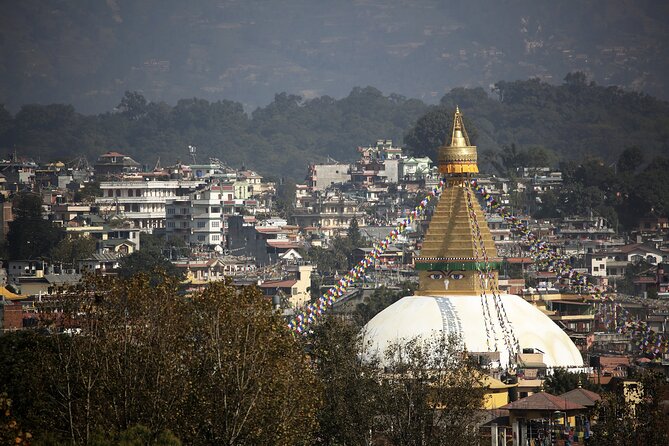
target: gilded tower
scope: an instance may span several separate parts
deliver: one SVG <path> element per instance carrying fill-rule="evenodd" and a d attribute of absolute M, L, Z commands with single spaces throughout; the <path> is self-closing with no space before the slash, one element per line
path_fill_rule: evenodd
<path fill-rule="evenodd" d="M 417 294 L 424 295 L 477 295 L 497 289 L 498 271 L 500 262 L 491 233 L 487 225 L 484 214 L 470 183 L 472 174 L 478 173 L 476 146 L 471 144 L 464 125 L 460 111 L 456 107 L 450 143 L 439 148 L 439 170 L 446 178 L 446 186 L 436 207 L 428 228 L 419 257 L 415 259 L 416 268 L 419 272 L 419 286 Z"/>

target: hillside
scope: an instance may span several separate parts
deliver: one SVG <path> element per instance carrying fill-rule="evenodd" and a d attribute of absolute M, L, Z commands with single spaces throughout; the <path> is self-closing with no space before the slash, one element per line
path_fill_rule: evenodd
<path fill-rule="evenodd" d="M 582 71 L 601 85 L 617 85 L 669 99 L 669 27 L 669 3 L 650 0 L 565 0 L 557 2 L 530 0 L 489 1 L 485 0 L 393 0 L 375 1 L 283 0 L 271 2 L 260 0 L 203 0 L 196 2 L 153 0 L 59 1 L 33 0 L 3 3 L 0 7 L 0 59 L 0 101 L 14 112 L 25 103 L 67 103 L 88 114 L 111 110 L 125 91 L 140 91 L 149 101 L 173 103 L 182 98 L 197 97 L 213 101 L 227 99 L 242 103 L 247 111 L 270 102 L 278 90 L 310 98 L 326 95 L 342 99 L 355 85 L 369 85 L 432 103 L 456 86 L 489 88 L 493 82 L 537 77 L 558 85 L 567 72 Z"/>
<path fill-rule="evenodd" d="M 463 110 L 470 134 L 479 147 L 481 160 L 488 171 L 501 160 L 502 151 L 514 143 L 520 150 L 541 147 L 553 159 L 581 159 L 588 155 L 597 156 L 612 164 L 626 147 L 638 146 L 649 161 L 655 155 L 669 155 L 669 103 L 648 96 L 585 82 L 580 74 L 572 74 L 563 85 L 555 86 L 535 80 L 496 83 L 492 95 L 480 88 L 452 90 L 442 98 L 440 106 L 428 106 L 419 100 L 392 94 L 387 96 L 373 87 L 355 88 L 345 98 L 337 100 L 327 96 L 306 100 L 286 93 L 277 94 L 270 104 L 247 115 L 240 103 L 229 101 L 210 102 L 202 99 L 182 99 L 176 105 L 148 102 L 141 94 L 129 93 L 123 97 L 114 113 L 82 115 L 69 105 L 25 106 L 14 116 L 0 107 L 0 149 L 4 154 L 12 151 L 44 161 L 71 160 L 82 155 L 93 161 L 104 151 L 117 150 L 128 154 L 151 167 L 160 158 L 163 165 L 188 159 L 187 145 L 197 145 L 199 158 L 216 157 L 235 167 L 243 165 L 273 176 L 289 176 L 301 181 L 309 163 L 330 158 L 351 162 L 357 155 L 355 147 L 373 143 L 380 138 L 390 138 L 399 143 L 403 141 L 416 154 L 427 154 L 435 159 L 435 150 L 445 139 L 456 103 Z"/>
<path fill-rule="evenodd" d="M 589 156 L 600 157 L 612 163 L 624 149 L 635 146 L 641 148 L 648 159 L 658 155 L 669 155 L 669 103 L 646 95 L 625 91 L 616 87 L 604 87 L 586 82 L 581 73 L 567 75 L 565 83 L 555 86 L 536 80 L 509 82 L 498 82 L 489 96 L 483 89 L 454 89 L 443 97 L 439 105 L 432 108 L 407 135 L 404 142 L 416 153 L 436 156 L 436 149 L 445 138 L 454 107 L 458 104 L 470 124 L 475 140 L 484 159 L 491 159 L 504 148 L 514 144 L 521 148 L 542 148 L 554 154 L 552 159 L 579 160 Z"/>

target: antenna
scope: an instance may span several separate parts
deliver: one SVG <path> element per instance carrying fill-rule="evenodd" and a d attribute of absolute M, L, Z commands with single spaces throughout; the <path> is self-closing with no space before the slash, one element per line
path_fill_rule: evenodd
<path fill-rule="evenodd" d="M 196 155 L 197 147 L 193 145 L 188 145 L 189 153 L 192 158 L 193 162 L 193 164 L 196 164 Z"/>

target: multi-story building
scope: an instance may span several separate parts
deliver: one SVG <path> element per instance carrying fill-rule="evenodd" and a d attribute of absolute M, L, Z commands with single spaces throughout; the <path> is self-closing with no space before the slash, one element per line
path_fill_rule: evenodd
<path fill-rule="evenodd" d="M 259 194 L 263 192 L 262 181 L 262 176 L 253 171 L 249 170 L 245 170 L 238 172 L 237 182 L 246 182 L 248 190 L 248 196 L 243 198 L 249 198 Z"/>
<path fill-rule="evenodd" d="M 295 213 L 292 217 L 294 223 L 302 228 L 316 227 L 323 234 L 327 236 L 333 236 L 348 229 L 353 219 L 356 218 L 358 225 L 362 227 L 366 225 L 366 212 L 361 209 L 361 205 L 356 201 L 351 199 L 347 199 L 339 195 L 330 195 L 318 200 L 314 205 L 312 212 L 305 212 Z"/>
<path fill-rule="evenodd" d="M 112 151 L 104 154 L 99 157 L 94 166 L 96 177 L 108 177 L 133 172 L 138 172 L 140 169 L 140 164 L 127 155 Z"/>
<path fill-rule="evenodd" d="M 247 255 L 255 258 L 258 265 L 267 265 L 275 263 L 287 252 L 292 249 L 300 249 L 298 227 L 277 224 L 271 225 L 257 226 L 252 222 L 248 221 L 246 217 L 238 215 L 228 217 L 228 228 L 227 247 L 230 253 L 237 255 Z"/>
<path fill-rule="evenodd" d="M 100 183 L 101 197 L 95 198 L 102 215 L 117 215 L 131 221 L 135 227 L 146 230 L 150 232 L 157 228 L 164 228 L 166 213 L 165 205 L 168 200 L 172 200 L 182 196 L 186 196 L 205 183 L 201 180 L 169 180 L 165 181 L 159 180 L 128 180 L 124 181 L 109 181 Z"/>
<path fill-rule="evenodd" d="M 428 157 L 409 157 L 409 158 L 402 160 L 400 164 L 400 170 L 399 174 L 402 180 L 413 181 L 420 180 L 432 175 L 433 171 L 432 168 L 432 160 Z"/>
<path fill-rule="evenodd" d="M 208 247 L 221 250 L 220 246 L 224 241 L 223 215 L 222 211 L 224 199 L 220 186 L 216 185 L 202 190 L 198 190 L 188 195 L 166 200 L 166 224 L 165 228 L 167 240 L 179 238 L 190 245 Z"/>
<path fill-rule="evenodd" d="M 340 163 L 332 162 L 334 163 L 322 164 L 313 164 L 309 166 L 309 171 L 307 177 L 307 184 L 312 191 L 323 191 L 334 184 L 343 184 L 351 181 L 350 164 Z"/>

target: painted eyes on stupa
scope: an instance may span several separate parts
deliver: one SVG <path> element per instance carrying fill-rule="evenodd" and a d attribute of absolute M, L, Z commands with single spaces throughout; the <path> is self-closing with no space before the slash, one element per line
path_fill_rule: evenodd
<path fill-rule="evenodd" d="M 447 278 L 449 279 L 456 280 L 460 280 L 464 278 L 464 274 L 460 273 L 454 273 L 450 272 L 448 273 L 438 272 L 434 272 L 429 275 L 429 279 L 436 280 L 442 280 Z"/>

